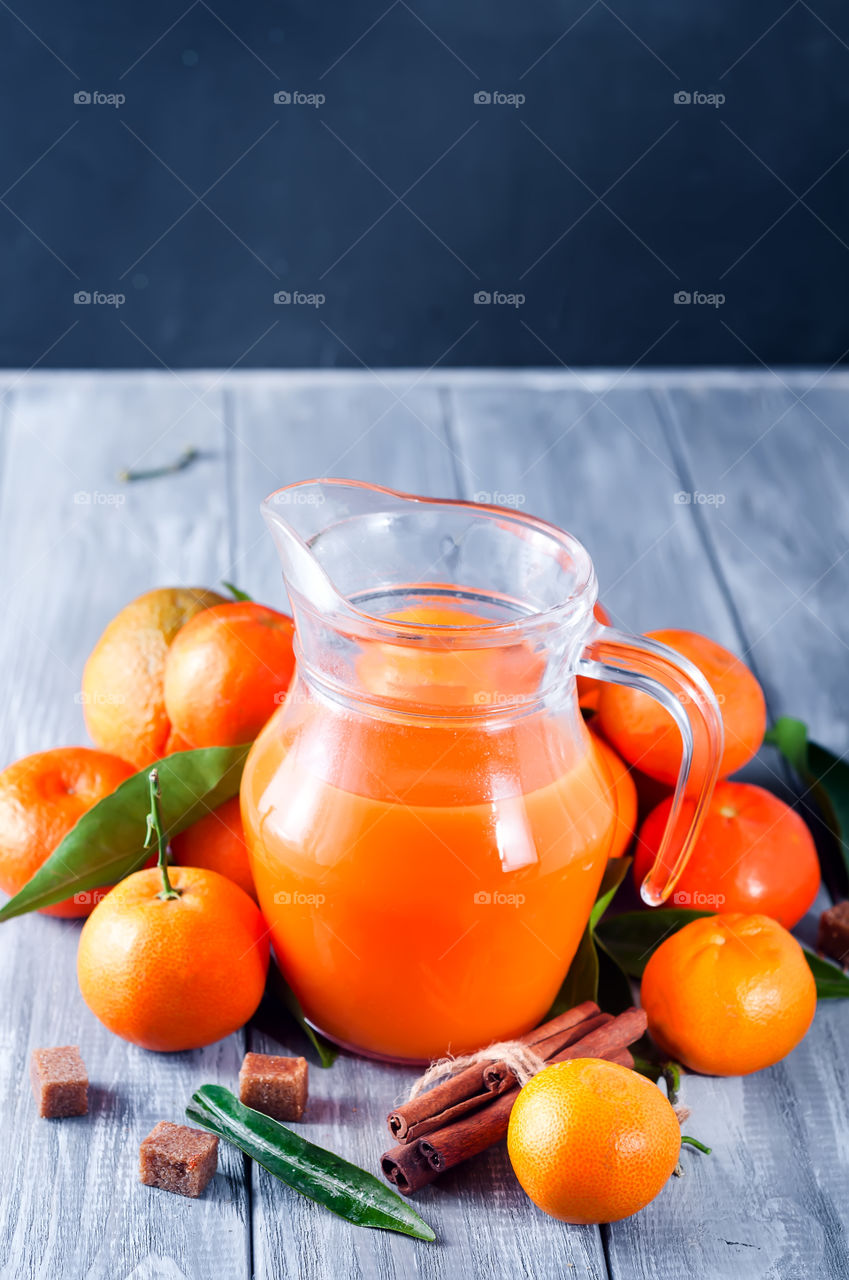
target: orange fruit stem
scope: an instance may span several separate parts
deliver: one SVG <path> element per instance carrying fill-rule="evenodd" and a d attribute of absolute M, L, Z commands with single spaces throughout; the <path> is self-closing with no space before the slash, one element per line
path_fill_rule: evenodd
<path fill-rule="evenodd" d="M 162 876 L 163 888 L 156 896 L 163 900 L 180 898 L 180 891 L 173 887 L 170 882 L 167 869 L 166 846 L 162 828 L 160 801 L 161 797 L 161 788 L 157 769 L 152 769 L 148 774 L 150 806 L 150 810 L 147 816 L 147 834 L 143 847 L 150 848 L 155 836 L 158 852 L 157 866 Z"/>

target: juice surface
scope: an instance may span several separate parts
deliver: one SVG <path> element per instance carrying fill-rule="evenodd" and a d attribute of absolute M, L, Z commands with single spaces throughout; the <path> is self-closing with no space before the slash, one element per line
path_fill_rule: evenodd
<path fill-rule="evenodd" d="M 417 1060 L 472 1050 L 530 1029 L 545 1015 L 575 953 L 601 878 L 615 822 L 607 779 L 579 716 L 525 715 L 494 728 L 483 723 L 427 721 L 342 705 L 315 694 L 298 680 L 288 702 L 270 720 L 249 755 L 242 783 L 242 811 L 257 890 L 279 962 L 311 1022 L 342 1044 L 381 1056 Z"/>

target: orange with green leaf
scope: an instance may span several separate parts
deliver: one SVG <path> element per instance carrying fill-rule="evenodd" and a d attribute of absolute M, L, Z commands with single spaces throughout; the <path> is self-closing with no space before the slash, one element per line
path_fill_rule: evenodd
<path fill-rule="evenodd" d="M 126 876 L 96 907 L 81 933 L 76 970 L 82 995 L 89 1008 L 110 1031 L 146 1049 L 172 1051 L 203 1047 L 237 1030 L 253 1015 L 263 994 L 269 958 L 267 929 L 255 902 L 233 882 L 213 871 L 184 867 L 167 870 L 157 769 L 149 774 L 150 802 L 148 841 L 158 847 L 158 866 Z"/>

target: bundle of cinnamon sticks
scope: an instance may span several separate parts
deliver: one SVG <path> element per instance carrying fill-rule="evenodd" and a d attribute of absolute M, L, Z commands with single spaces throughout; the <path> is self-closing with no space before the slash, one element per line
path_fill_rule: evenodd
<path fill-rule="evenodd" d="M 510 1113 L 520 1089 L 516 1074 L 506 1061 L 482 1060 L 448 1077 L 430 1090 L 400 1106 L 388 1116 L 389 1130 L 399 1143 L 380 1158 L 383 1174 L 404 1194 L 415 1192 L 449 1169 L 484 1150 L 506 1136 Z M 603 1058 L 633 1068 L 633 1059 L 628 1048 L 646 1031 L 646 1020 L 643 1010 L 632 1008 L 616 1017 L 601 1012 L 596 1003 L 586 1002 L 518 1038 L 548 1064 L 583 1057 Z"/>

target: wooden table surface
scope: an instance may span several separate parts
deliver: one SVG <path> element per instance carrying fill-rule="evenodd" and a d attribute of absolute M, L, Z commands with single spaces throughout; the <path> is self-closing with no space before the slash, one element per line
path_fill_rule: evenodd
<path fill-rule="evenodd" d="M 797 714 L 821 742 L 843 753 L 849 744 L 846 624 L 849 595 L 849 372 L 631 372 L 595 372 L 37 373 L 0 375 L 0 597 L 3 601 L 0 765 L 35 750 L 85 741 L 79 693 L 82 663 L 107 620 L 131 597 L 156 585 L 236 583 L 270 605 L 285 605 L 275 553 L 257 511 L 262 496 L 285 483 L 320 475 L 348 476 L 424 493 L 514 503 L 575 532 L 594 556 L 603 598 L 618 624 L 633 630 L 670 626 L 698 629 L 745 655 L 765 687 L 771 716 Z M 73 975 L 79 924 L 30 915 L 0 926 L 0 1265 L 3 1277 L 120 1280 L 268 1277 L 578 1277 L 821 1280 L 849 1276 L 849 1006 L 821 1004 L 811 1033 L 787 1061 L 747 1079 L 686 1078 L 683 1097 L 694 1113 L 688 1128 L 714 1148 L 711 1157 L 685 1153 L 686 1172 L 635 1218 L 609 1227 L 569 1227 L 543 1217 L 519 1190 L 500 1146 L 420 1194 L 415 1202 L 439 1235 L 436 1245 L 348 1226 L 223 1147 L 219 1174 L 198 1202 L 143 1187 L 137 1181 L 138 1143 L 160 1118 L 180 1121 L 191 1090 L 204 1081 L 233 1085 L 245 1048 L 279 1052 L 279 1042 L 253 1027 L 199 1053 L 149 1054 L 110 1036 L 84 1007 Z M 411 1072 L 342 1056 L 329 1071 L 312 1066 L 308 1136 L 373 1170 L 386 1141 L 384 1114 L 409 1083 Z M 80 1043 L 93 1085 L 89 1117 L 52 1123 L 37 1119 L 25 1072 L 34 1046 Z M 200 461 L 182 473 L 125 487 L 115 480 L 120 468 L 171 462 L 188 443 L 202 449 Z M 754 774 L 781 790 L 787 780 L 773 752 L 763 751 Z M 303 1049 L 297 1033 L 284 1033 L 284 1052 Z"/>

